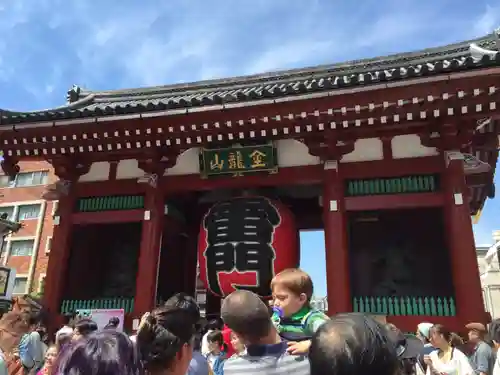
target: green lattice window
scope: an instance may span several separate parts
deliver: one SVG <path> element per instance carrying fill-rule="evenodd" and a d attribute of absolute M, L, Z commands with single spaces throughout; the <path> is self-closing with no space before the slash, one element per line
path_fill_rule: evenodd
<path fill-rule="evenodd" d="M 354 312 L 374 314 L 381 314 L 393 316 L 456 316 L 456 310 L 454 298 L 450 297 L 441 297 L 426 296 L 422 297 L 353 297 L 353 308 Z"/>
<path fill-rule="evenodd" d="M 346 196 L 362 196 L 373 195 L 396 194 L 417 193 L 434 192 L 439 190 L 439 180 L 437 175 L 414 175 L 395 178 L 360 179 L 347 180 L 345 188 L 346 190 Z"/>
<path fill-rule="evenodd" d="M 108 211 L 121 210 L 144 209 L 144 196 L 140 195 L 130 195 L 128 196 L 115 196 L 93 197 L 80 198 L 77 203 L 77 212 L 91 212 Z"/>

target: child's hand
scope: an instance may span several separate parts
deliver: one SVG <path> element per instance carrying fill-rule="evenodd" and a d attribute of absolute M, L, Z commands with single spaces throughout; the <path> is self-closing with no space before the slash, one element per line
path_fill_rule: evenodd
<path fill-rule="evenodd" d="M 311 341 L 309 340 L 305 340 L 307 341 L 295 342 L 288 342 L 288 349 L 287 349 L 289 353 L 295 355 L 299 355 L 308 354 L 310 346 L 311 346 Z"/>

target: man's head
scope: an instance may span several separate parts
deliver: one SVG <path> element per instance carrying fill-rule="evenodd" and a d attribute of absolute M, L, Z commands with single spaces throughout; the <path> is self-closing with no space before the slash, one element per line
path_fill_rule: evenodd
<path fill-rule="evenodd" d="M 309 355 L 311 370 L 311 375 L 363 375 L 370 374 L 395 375 L 399 370 L 400 366 L 395 343 L 391 341 L 387 334 L 387 330 L 383 325 L 371 318 L 362 314 L 348 313 L 337 315 L 320 327 L 313 337 Z"/>
<path fill-rule="evenodd" d="M 296 268 L 292 268 L 284 270 L 276 275 L 271 282 L 271 288 L 273 295 L 274 306 L 282 309 L 285 317 L 288 317 L 296 313 L 305 306 L 308 306 L 313 293 L 313 284 L 309 275 L 300 269 Z"/>
<path fill-rule="evenodd" d="M 485 335 L 487 331 L 485 326 L 481 323 L 474 322 L 466 325 L 466 330 L 467 328 L 468 332 L 469 341 L 473 343 L 478 343 L 478 342 L 483 340 Z"/>
<path fill-rule="evenodd" d="M 200 310 L 195 298 L 185 293 L 180 293 L 176 294 L 168 299 L 165 303 L 165 306 L 171 308 L 175 308 L 173 307 L 179 308 L 187 312 L 190 316 L 194 325 L 197 324 L 200 319 Z"/>
<path fill-rule="evenodd" d="M 269 311 L 267 305 L 255 294 L 249 291 L 239 290 L 232 293 L 224 299 L 221 309 L 221 316 L 224 322 L 234 333 L 238 335 L 245 344 L 257 344 L 263 339 L 269 336 L 273 328 L 269 315 Z"/>

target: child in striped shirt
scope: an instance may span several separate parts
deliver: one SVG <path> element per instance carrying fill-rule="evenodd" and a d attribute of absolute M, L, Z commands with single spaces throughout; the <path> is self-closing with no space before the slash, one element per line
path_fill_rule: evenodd
<path fill-rule="evenodd" d="M 311 343 L 310 339 L 314 333 L 323 323 L 329 319 L 325 314 L 320 311 L 312 309 L 310 305 L 310 300 L 313 294 L 313 284 L 309 275 L 305 272 L 297 268 L 293 269 L 287 269 L 281 272 L 274 277 L 271 283 L 274 304 L 272 320 L 278 331 L 281 337 L 288 341 L 288 351 L 292 354 L 307 354 Z"/>

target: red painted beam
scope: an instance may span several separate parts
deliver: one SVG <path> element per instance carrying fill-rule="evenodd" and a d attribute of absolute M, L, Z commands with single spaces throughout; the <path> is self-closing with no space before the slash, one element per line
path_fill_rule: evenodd
<path fill-rule="evenodd" d="M 387 195 L 354 197 L 346 197 L 345 199 L 346 211 L 366 211 L 384 209 L 396 209 L 430 207 L 438 207 L 444 205 L 444 198 L 442 193 L 417 193 L 413 194 Z"/>
<path fill-rule="evenodd" d="M 202 191 L 225 188 L 227 189 L 248 188 L 264 186 L 278 186 L 298 184 L 303 184 L 312 185 L 320 183 L 323 177 L 323 165 L 306 166 L 283 168 L 276 173 L 272 174 L 249 174 L 239 177 L 223 177 L 203 178 L 198 174 L 174 176 L 167 176 L 162 179 L 163 188 L 167 193 L 171 193 L 191 191 Z"/>
<path fill-rule="evenodd" d="M 147 186 L 145 183 L 138 183 L 136 179 L 129 179 L 125 180 L 114 180 L 90 182 L 81 182 L 76 184 L 75 189 L 76 195 L 79 197 L 95 197 L 113 195 L 127 195 L 144 194 Z"/>
<path fill-rule="evenodd" d="M 97 224 L 116 223 L 137 222 L 141 222 L 144 218 L 144 209 L 137 209 L 135 210 L 111 211 L 95 212 L 73 213 L 71 220 L 73 224 L 78 224 L 82 225 L 87 224 Z"/>
<path fill-rule="evenodd" d="M 323 180 L 323 165 L 318 165 L 301 166 L 282 168 L 275 174 L 248 174 L 241 177 L 231 177 L 203 178 L 198 174 L 167 176 L 162 177 L 159 182 L 159 186 L 167 195 L 172 194 L 227 188 L 240 189 L 264 186 L 275 186 L 307 184 L 308 185 L 321 184 Z M 441 173 L 443 169 L 442 156 L 432 156 L 428 157 L 345 163 L 341 163 L 341 174 L 344 179 L 352 179 L 390 177 L 398 177 L 407 175 L 430 174 Z M 144 193 L 147 185 L 142 183 L 138 183 L 136 179 L 90 182 L 78 183 L 75 187 L 77 197 L 84 197 L 103 196 L 117 194 L 123 195 Z"/>
<path fill-rule="evenodd" d="M 396 177 L 412 175 L 418 175 L 435 174 L 443 172 L 443 158 L 440 156 L 433 156 L 429 157 L 411 158 L 362 162 L 348 163 L 344 163 L 340 165 L 342 176 L 345 179 L 362 179 L 369 178 L 392 177 Z"/>

